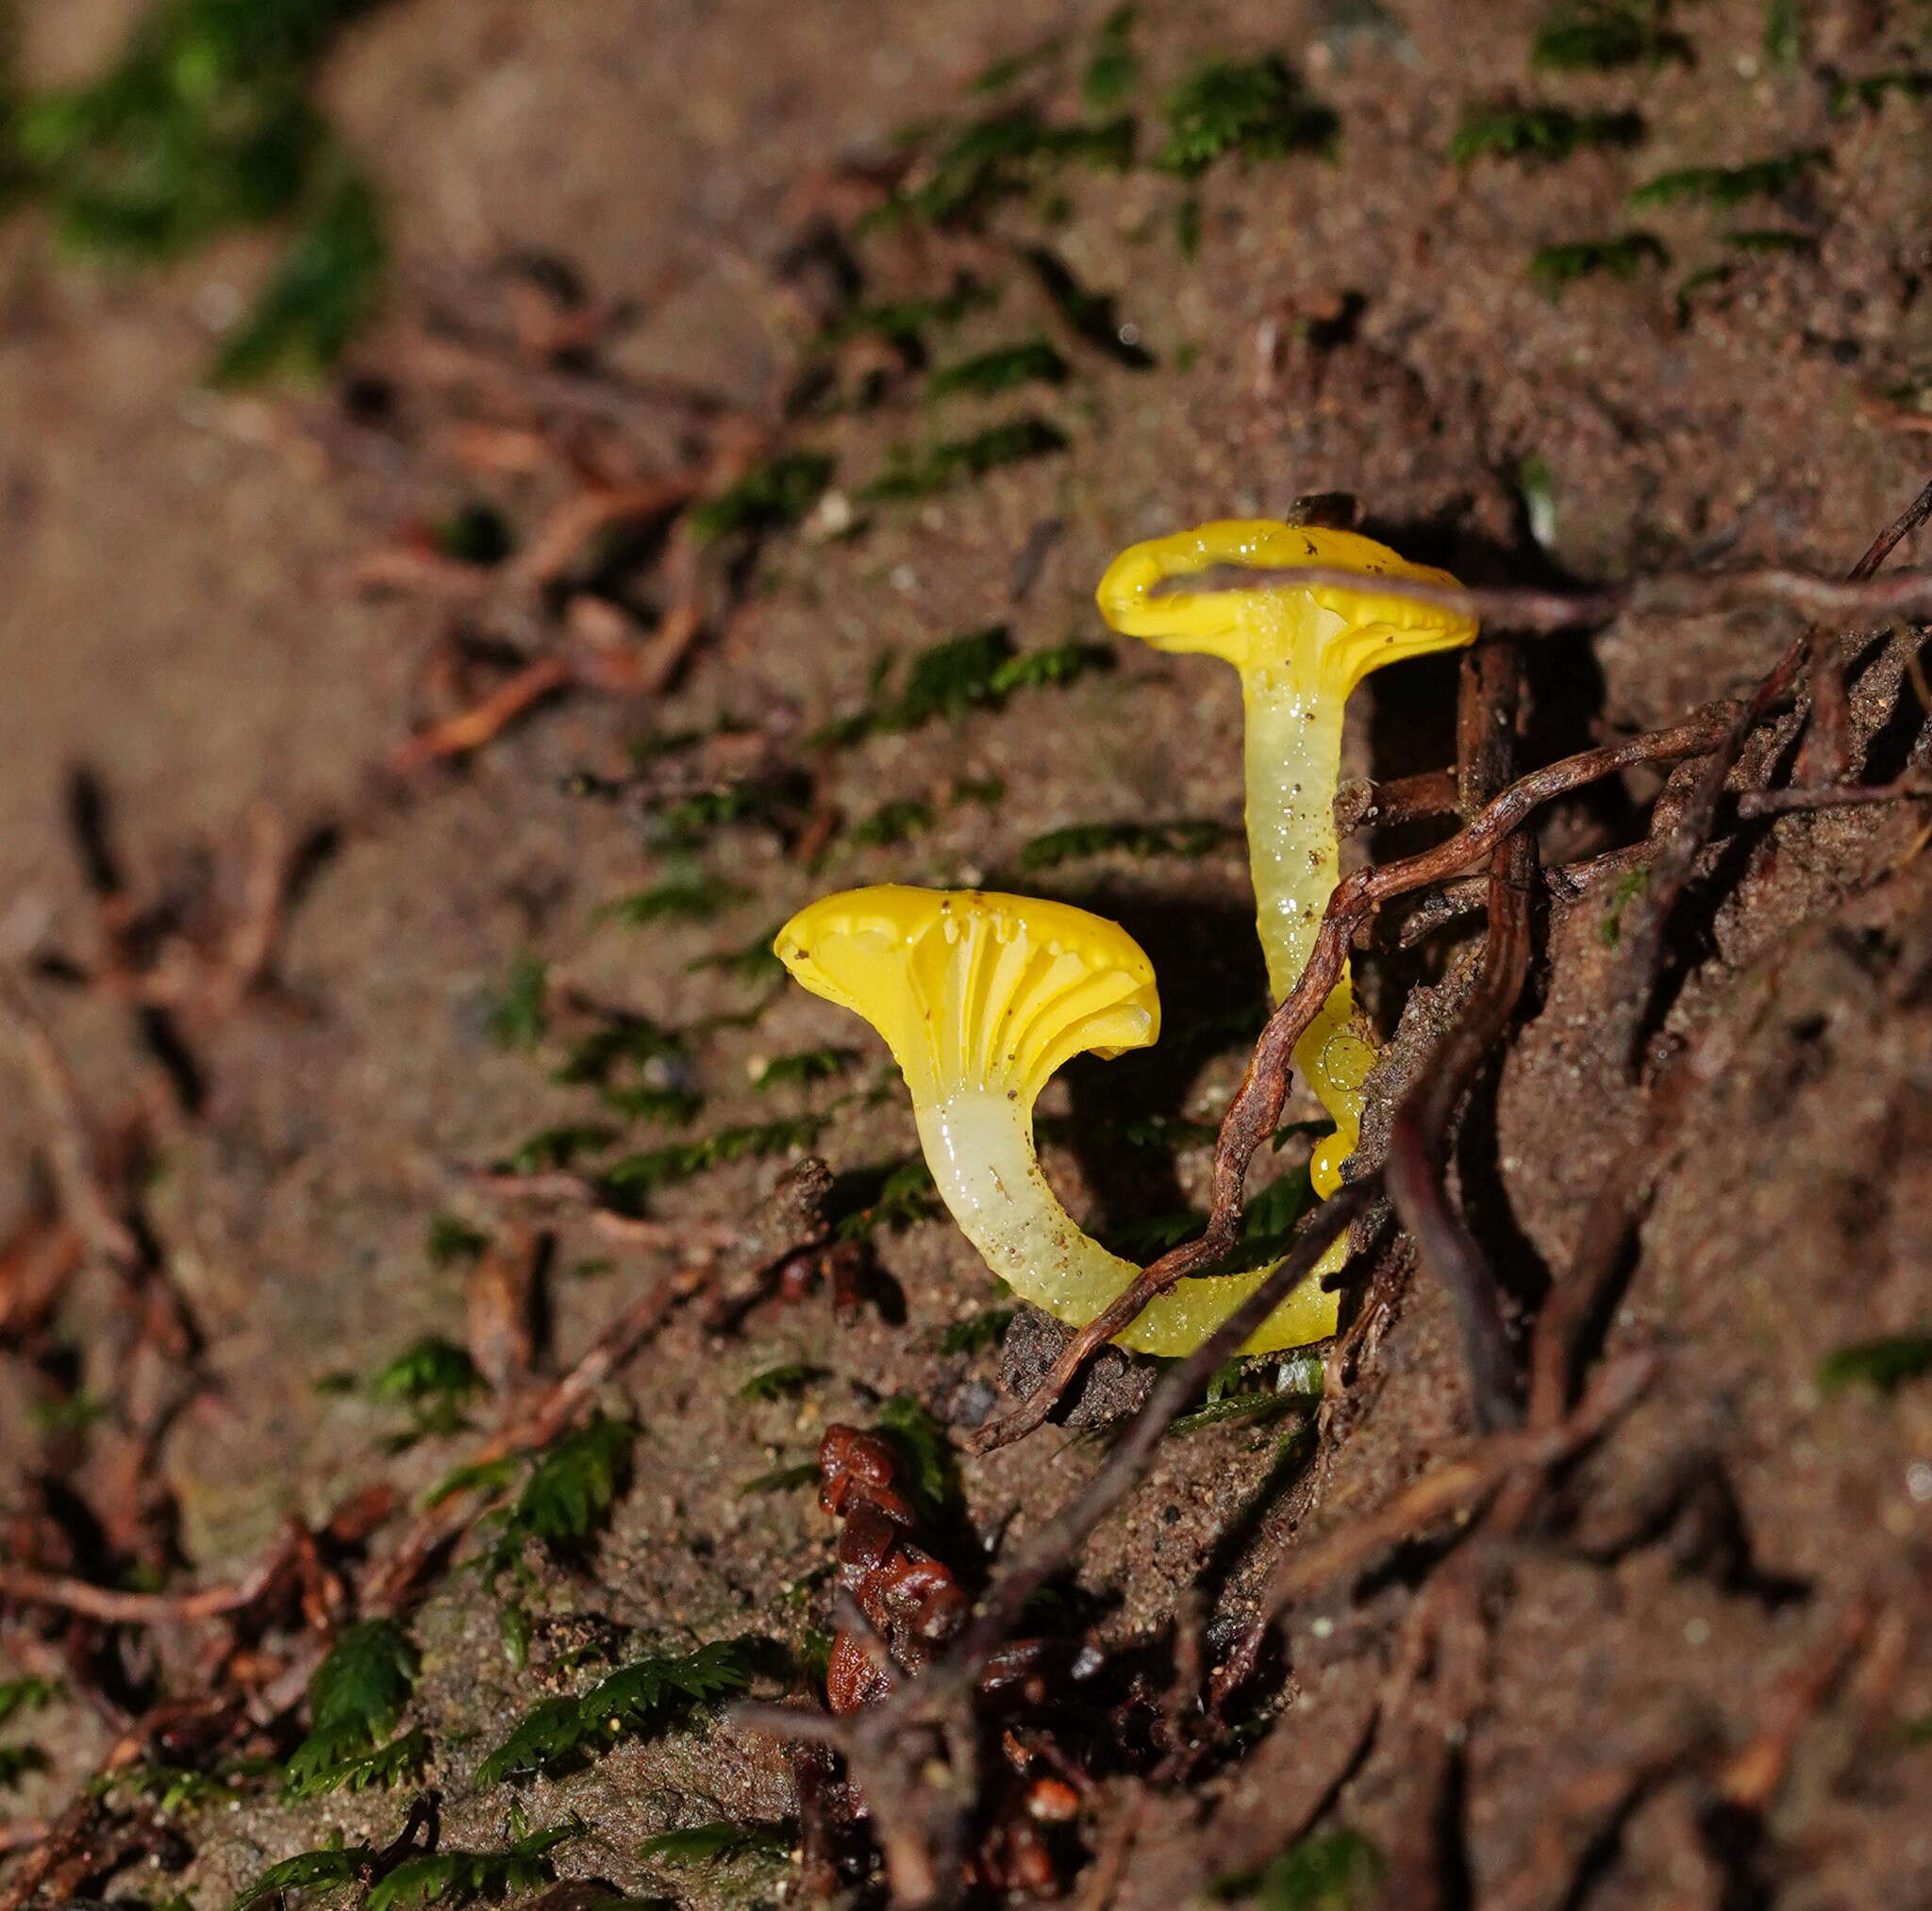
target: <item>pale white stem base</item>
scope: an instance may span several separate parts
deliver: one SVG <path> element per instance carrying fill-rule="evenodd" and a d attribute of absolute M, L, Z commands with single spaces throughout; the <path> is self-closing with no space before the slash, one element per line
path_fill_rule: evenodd
<path fill-rule="evenodd" d="M 1047 1183 L 1036 1158 L 1030 1102 L 995 1091 L 966 1089 L 917 1111 L 921 1142 L 942 1198 L 959 1227 L 993 1271 L 1021 1297 L 1070 1324 L 1082 1325 L 1095 1317 L 1139 1272 L 1137 1266 L 1108 1252 L 1075 1224 Z M 1152 1303 L 1118 1338 L 1119 1344 L 1141 1353 L 1179 1357 L 1192 1353 L 1265 1278 L 1265 1270 L 1243 1274 L 1189 1278 Z M 1241 1351 L 1256 1354 L 1309 1343 L 1336 1331 L 1337 1297 L 1321 1289 L 1319 1270 L 1291 1294 Z"/>

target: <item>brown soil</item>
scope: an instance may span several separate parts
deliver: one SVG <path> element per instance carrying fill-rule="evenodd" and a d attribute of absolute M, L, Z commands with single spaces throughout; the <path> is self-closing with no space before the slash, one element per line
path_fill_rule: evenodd
<path fill-rule="evenodd" d="M 1214 818 L 1237 823 L 1240 711 L 1231 673 L 1122 644 L 1119 668 L 1002 708 L 873 740 L 824 772 L 822 792 L 852 820 L 898 798 L 938 820 L 912 841 L 832 848 L 818 870 L 767 831 L 719 837 L 704 860 L 751 895 L 716 922 L 632 928 L 601 905 L 663 871 L 624 806 L 569 788 L 572 773 L 622 771 L 625 745 L 728 714 L 797 753 L 808 729 L 858 706 L 872 660 L 994 621 L 1024 649 L 1099 635 L 1091 591 L 1124 543 L 1208 517 L 1283 513 L 1297 495 L 1346 490 L 1371 528 L 1474 581 L 1772 560 L 1839 571 L 1924 479 L 1925 440 L 1861 402 L 1932 361 L 1924 208 L 1932 196 L 1926 105 L 1828 116 L 1823 69 L 1932 63 L 1923 8 L 1816 7 L 1805 62 L 1774 70 L 1756 0 L 1680 9 L 1696 64 L 1621 78 L 1544 80 L 1524 66 L 1541 8 L 1443 1 L 1145 8 L 1139 45 L 1160 84 L 1206 55 L 1280 46 L 1341 116 L 1335 163 L 1223 161 L 1206 177 L 1198 258 L 1172 239 L 1174 183 L 1076 174 L 1055 249 L 1114 295 L 1157 363 L 1136 371 L 1075 341 L 1075 377 L 1034 405 L 1074 441 L 1054 456 L 908 506 L 850 538 L 768 541 L 747 598 L 663 696 L 549 701 L 455 770 L 389 781 L 384 755 L 430 713 L 423 665 L 447 621 L 433 601 L 358 594 L 346 568 L 391 538 L 475 496 L 527 530 L 570 490 L 557 470 L 478 479 L 449 455 L 461 404 L 412 374 L 404 350 L 433 319 L 502 329 L 505 260 L 558 257 L 625 312 L 604 361 L 629 376 L 677 376 L 717 392 L 760 434 L 775 430 L 800 355 L 795 289 L 774 269 L 816 206 L 843 212 L 837 161 L 887 152 L 987 61 L 1057 31 L 1091 32 L 1091 8 L 931 0 L 919 8 L 401 0 L 343 45 L 326 83 L 391 203 L 395 283 L 349 374 L 393 378 L 394 413 L 358 423 L 341 390 L 293 400 L 199 389 L 211 328 L 259 272 L 252 242 L 152 278 L 75 267 L 27 215 L 0 229 L 0 957 L 90 959 L 99 929 L 61 815 L 63 781 L 92 766 L 140 895 L 231 906 L 254 805 L 332 846 L 286 925 L 271 990 L 192 1036 L 208 1099 L 188 1115 L 102 989 L 30 984 L 104 1126 L 141 1106 L 156 1137 L 143 1202 L 168 1271 L 205 1344 L 158 1454 L 187 1585 L 245 1571 L 291 1515 L 380 1478 L 417 1490 L 461 1460 L 475 1437 L 385 1454 L 395 1411 L 316 1380 L 465 1328 L 465 1271 L 425 1262 L 434 1216 L 450 1211 L 500 1237 L 516 1211 L 478 1191 L 461 1166 L 599 1114 L 490 1014 L 521 951 L 547 964 L 550 989 L 684 1026 L 747 1008 L 758 992 L 687 965 L 864 881 L 974 884 L 1011 872 L 1023 844 L 1087 820 Z M 1932 1385 L 1821 1394 L 1832 1349 L 1932 1326 L 1932 879 L 1908 804 L 1754 824 L 1727 820 L 1673 932 L 1653 1056 L 1729 1027 L 1732 1055 L 1691 1094 L 1601 1341 L 1657 1359 L 1640 1400 L 1519 1536 L 1434 1526 L 1289 1612 L 1259 1711 L 1182 1785 L 1109 1773 L 1067 1843 L 1071 1894 L 1086 1855 L 1139 1829 L 1115 1887 L 1086 1904 L 1166 1910 L 1266 1862 L 1293 1834 L 1346 1826 L 1382 1853 L 1391 1903 L 1566 1907 L 1932 1904 Z M 739 1632 L 795 1642 L 825 1620 L 831 1526 L 805 1491 L 743 1496 L 750 1476 L 810 1457 L 823 1426 L 908 1393 L 962 1427 L 1044 1363 L 1024 1316 L 1000 1348 L 941 1354 L 948 1324 L 991 1304 L 986 1273 L 950 1225 L 882 1234 L 886 1295 L 840 1312 L 824 1289 L 711 1333 L 687 1309 L 608 1392 L 642 1428 L 637 1472 L 595 1554 L 547 1573 L 539 1604 L 680 1645 Z M 1404 1238 L 1383 1228 L 1360 1288 L 1369 1315 L 1303 1473 L 1276 1467 L 1279 1430 L 1208 1429 L 1163 1445 L 1141 1490 L 1084 1550 L 1074 1604 L 1107 1648 L 1171 1679 L 1174 1614 L 1198 1612 L 1210 1664 L 1284 1549 L 1305 1549 L 1473 1437 L 1454 1317 Z M 1458 1187 L 1524 1321 L 1645 1115 L 1607 1040 L 1615 881 L 1540 909 L 1529 996 L 1458 1143 Z M 783 1756 L 724 1724 L 625 1747 L 580 1773 L 522 1786 L 534 1823 L 581 1813 L 591 1836 L 558 1853 L 564 1874 L 717 1903 L 785 1888 L 770 1872 L 665 1872 L 635 1849 L 645 1835 L 716 1818 L 784 1819 L 794 1807 Z M 1524 768 L 1745 690 L 1790 639 L 1774 614 L 1622 621 L 1538 641 Z M 1597 278 L 1553 304 L 1524 260 L 1542 242 L 1619 230 L 1635 183 L 1674 167 L 1816 144 L 1832 153 L 1764 222 L 1804 231 L 1817 253 L 1750 258 L 1679 321 L 1681 275 L 1727 223 L 1707 211 L 1647 215 L 1678 261 L 1630 281 Z M 1194 858 L 1065 865 L 1053 891 L 1119 916 L 1155 956 L 1171 1030 L 1259 990 L 1240 842 Z M 416 1614 L 447 1848 L 500 1838 L 508 1794 L 478 1792 L 475 1761 L 535 1699 L 559 1687 L 541 1649 L 527 1671 L 472 1577 L 444 1582 Z M 1049 1106 L 1074 1119 L 1049 1164 L 1083 1214 L 1113 1226 L 1205 1196 L 1208 1150 L 1154 1186 L 1143 1157 L 1077 1139 L 1083 1117 L 1220 1112 L 1242 1052 L 1191 1073 L 1087 1065 Z M 336 1830 L 382 1842 L 402 1804 L 383 1793 L 187 1816 L 175 1878 L 138 1870 L 113 1892 L 200 1910 Z M 883 1055 L 854 1023 L 795 989 L 694 1047 L 703 1131 L 799 1112 L 840 1088 L 759 1092 L 761 1060 L 823 1042 L 863 1043 L 869 1087 Z M 1639 152 L 1456 171 L 1441 158 L 1464 101 L 1514 88 L 1600 106 L 1638 101 L 1650 137 Z M 1053 1426 L 960 1471 L 969 1520 L 934 1548 L 977 1574 L 1060 1504 L 1099 1450 Z M 1384 1101 L 1424 1068 L 1467 979 L 1480 916 L 1358 961 L 1391 1046 Z M 676 1250 L 612 1243 L 579 1214 L 555 1217 L 544 1371 L 562 1371 Z M 1379 778 L 1453 759 L 1454 666 L 1415 665 L 1363 695 L 1356 767 Z M 1924 762 L 1917 633 L 1874 633 L 1854 672 L 1854 728 L 1865 780 Z M 29 1477 L 71 1463 L 29 1412 L 45 1380 L 0 1351 L 0 1507 L 26 1506 Z M 1543 819 L 1546 859 L 1633 842 L 1658 779 L 1634 775 Z M 35 1733 L 54 1766 L 11 1808 L 52 1816 L 116 1737 L 116 1721 L 77 1701 Z M 918 398 L 785 431 L 837 457 L 850 497 L 891 444 L 926 432 Z M 121 1386 L 120 1290 L 98 1269 L 63 1304 L 81 1385 Z M 957 350 L 1058 324 L 1035 283 L 991 241 L 956 253 L 1007 284 Z M 741 1217 L 783 1161 L 724 1166 L 663 1195 L 653 1211 L 682 1225 Z M 836 1171 L 913 1147 L 902 1093 L 837 1113 L 818 1151 Z M 24 1093 L 0 1107 L 0 1216 L 26 1212 L 47 1136 Z M 884 240 L 871 296 L 942 286 L 955 253 Z M 59 1659 L 44 1614 L 0 1633 L 0 1679 Z M 799 1397 L 749 1404 L 748 1376 L 788 1358 L 824 1371 Z M 1789 1722 L 1789 1759 L 1745 1799 L 1733 1759 Z M 629 418 L 622 433 L 647 472 L 672 468 L 677 430 Z M 1523 507 L 1524 461 L 1540 459 L 1555 511 L 1539 548 Z M 1088 1384 L 1102 1413 L 1141 1387 L 1124 1359 Z M 503 607 L 491 635 L 547 641 L 544 611 Z M 1024 592 L 1014 561 L 1048 521 L 1060 527 Z M 1000 778 L 993 805 L 950 802 L 958 779 Z"/>

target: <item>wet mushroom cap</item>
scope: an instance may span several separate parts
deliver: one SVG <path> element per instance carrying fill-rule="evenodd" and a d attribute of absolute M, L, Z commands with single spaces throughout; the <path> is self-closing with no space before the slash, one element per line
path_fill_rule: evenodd
<path fill-rule="evenodd" d="M 1352 531 L 1257 521 L 1220 521 L 1131 546 L 1108 566 L 1095 595 L 1109 624 L 1168 651 L 1212 653 L 1245 670 L 1284 662 L 1312 638 L 1327 670 L 1340 666 L 1349 688 L 1370 671 L 1397 658 L 1469 643 L 1478 632 L 1474 616 L 1419 599 L 1376 591 L 1375 579 L 1383 577 L 1456 589 L 1457 580 L 1445 572 L 1410 563 L 1390 548 Z M 1344 570 L 1357 574 L 1358 585 L 1325 583 L 1300 590 L 1285 577 L 1243 587 L 1227 571 L 1291 572 L 1298 569 Z M 1207 589 L 1158 588 L 1196 574 L 1213 578 Z"/>
<path fill-rule="evenodd" d="M 885 1038 L 917 1099 L 942 1096 L 964 1087 L 1031 1096 L 1067 1058 L 1082 1051 L 1112 1055 L 1157 1040 L 1160 1010 L 1152 965 L 1138 944 L 1118 925 L 1065 904 L 980 891 L 943 891 L 888 885 L 831 895 L 805 907 L 779 931 L 774 950 L 803 987 L 861 1016 Z"/>

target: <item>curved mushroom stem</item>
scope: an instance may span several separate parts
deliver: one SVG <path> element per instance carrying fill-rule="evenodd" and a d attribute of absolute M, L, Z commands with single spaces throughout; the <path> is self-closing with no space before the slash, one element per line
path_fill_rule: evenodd
<path fill-rule="evenodd" d="M 1032 1097 L 979 1088 L 963 1088 L 915 1108 L 922 1147 L 948 1210 L 988 1266 L 1023 1298 L 1075 1326 L 1091 1321 L 1139 1274 L 1139 1267 L 1111 1254 L 1077 1226 L 1043 1177 L 1034 1146 Z M 1136 1352 L 1174 1357 L 1191 1354 L 1266 1277 L 1266 1271 L 1189 1279 L 1150 1304 L 1116 1342 Z M 1337 1301 L 1313 1280 L 1302 1284 L 1240 1351 L 1251 1355 L 1306 1344 L 1334 1332 Z"/>
<path fill-rule="evenodd" d="M 940 891 L 888 885 L 821 898 L 779 930 L 774 949 L 802 986 L 867 1020 L 887 1039 L 910 1091 L 923 1149 L 947 1207 L 986 1262 L 1021 1297 L 1078 1326 L 1092 1321 L 1140 1274 L 1138 1267 L 1109 1253 L 1076 1226 L 1040 1172 L 1032 1119 L 1038 1095 L 1062 1062 L 1084 1051 L 1109 1056 L 1157 1040 L 1160 1010 L 1151 962 L 1120 925 L 1061 903 L 973 891 Z M 1261 1272 L 1190 1278 L 1156 1300 L 1116 1338 L 1139 1352 L 1189 1354 L 1259 1285 Z M 1337 1303 L 1314 1282 L 1304 1283 L 1251 1338 L 1244 1351 L 1257 1354 L 1306 1343 L 1333 1332 Z"/>
<path fill-rule="evenodd" d="M 1289 667 L 1251 667 L 1241 672 L 1245 711 L 1246 825 L 1259 931 L 1268 969 L 1271 998 L 1279 1003 L 1291 991 L 1305 968 L 1328 898 L 1339 879 L 1339 847 L 1332 805 L 1341 772 L 1343 702 Z M 1353 995 L 1347 968 L 1294 1050 L 1294 1062 L 1335 1123 L 1335 1132 L 1317 1144 L 1309 1172 L 1316 1193 L 1326 1200 L 1341 1183 L 1341 1168 L 1358 1143 L 1364 1100 L 1361 1088 L 1375 1056 L 1373 1048 L 1353 1028 Z M 1342 1264 L 1346 1242 L 1338 1242 L 1318 1271 Z"/>

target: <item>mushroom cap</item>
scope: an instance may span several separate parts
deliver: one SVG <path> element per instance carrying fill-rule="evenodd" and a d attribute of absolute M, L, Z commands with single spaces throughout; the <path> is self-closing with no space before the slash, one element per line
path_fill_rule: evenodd
<path fill-rule="evenodd" d="M 1475 618 L 1436 605 L 1375 590 L 1375 578 L 1387 577 L 1455 588 L 1457 580 L 1439 569 L 1412 564 L 1386 546 L 1348 530 L 1256 521 L 1219 521 L 1129 547 L 1110 564 L 1097 590 L 1098 605 L 1110 626 L 1173 652 L 1204 651 L 1223 657 L 1244 671 L 1289 665 L 1341 676 L 1348 690 L 1369 672 L 1403 657 L 1469 643 L 1478 632 Z M 1252 589 L 1174 590 L 1154 595 L 1156 585 L 1224 566 L 1274 572 L 1313 567 L 1358 573 L 1359 586 L 1300 588 L 1285 580 Z"/>
<path fill-rule="evenodd" d="M 887 1040 L 918 1104 L 924 1105 L 968 1087 L 1034 1098 L 1058 1067 L 1078 1052 L 1109 1055 L 1155 1042 L 1159 1030 L 1159 1005 L 1152 963 L 1132 938 L 1111 922 L 1064 904 L 1005 894 L 885 885 L 835 894 L 808 906 L 779 930 L 774 949 L 794 978 L 809 990 L 861 1016 Z"/>

